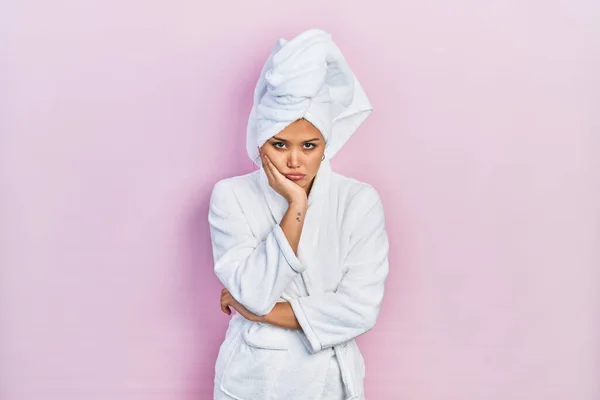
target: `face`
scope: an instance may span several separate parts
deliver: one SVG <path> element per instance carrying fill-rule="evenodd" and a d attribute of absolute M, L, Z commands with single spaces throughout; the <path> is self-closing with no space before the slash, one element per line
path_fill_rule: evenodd
<path fill-rule="evenodd" d="M 261 149 L 269 158 L 282 175 L 293 174 L 305 175 L 298 180 L 287 177 L 303 188 L 308 192 L 319 169 L 325 149 L 325 141 L 320 131 L 305 119 L 299 119 L 289 125 L 283 130 L 276 135 L 272 137 L 263 145 Z"/>

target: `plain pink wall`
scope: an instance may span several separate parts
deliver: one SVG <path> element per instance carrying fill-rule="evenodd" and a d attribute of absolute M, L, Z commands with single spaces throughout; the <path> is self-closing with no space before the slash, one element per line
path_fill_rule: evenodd
<path fill-rule="evenodd" d="M 0 399 L 5 400 L 202 400 L 211 398 L 214 361 L 229 319 L 218 307 L 219 283 L 213 274 L 207 220 L 209 192 L 216 180 L 254 170 L 245 152 L 245 128 L 257 75 L 275 40 L 315 26 L 331 31 L 376 107 L 372 115 L 332 163 L 336 171 L 372 183 L 383 196 L 391 245 L 387 293 L 376 329 L 359 339 L 367 364 L 366 392 L 370 400 L 596 400 L 600 398 L 598 320 L 600 212 L 599 109 L 600 2 L 594 1 L 371 1 L 348 6 L 348 1 L 288 1 L 162 2 L 125 0 L 120 2 L 19 0 L 1 9 L 0 117 Z"/>

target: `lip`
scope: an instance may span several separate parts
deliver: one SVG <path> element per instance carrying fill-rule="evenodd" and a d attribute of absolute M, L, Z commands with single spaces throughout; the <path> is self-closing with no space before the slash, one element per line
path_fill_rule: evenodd
<path fill-rule="evenodd" d="M 303 179 L 307 175 L 301 174 L 285 174 L 286 178 L 287 178 L 293 181 L 297 181 Z"/>

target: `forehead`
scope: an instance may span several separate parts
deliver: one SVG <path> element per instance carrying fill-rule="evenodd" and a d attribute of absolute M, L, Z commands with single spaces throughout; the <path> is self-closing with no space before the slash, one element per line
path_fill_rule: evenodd
<path fill-rule="evenodd" d="M 300 119 L 295 121 L 290 124 L 275 136 L 278 138 L 283 139 L 290 141 L 297 141 L 308 140 L 316 138 L 322 139 L 323 138 L 319 130 L 313 125 L 308 121 L 304 119 Z"/>

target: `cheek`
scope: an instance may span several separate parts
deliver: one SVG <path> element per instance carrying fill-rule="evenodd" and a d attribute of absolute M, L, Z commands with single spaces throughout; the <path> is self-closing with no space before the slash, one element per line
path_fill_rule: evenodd
<path fill-rule="evenodd" d="M 312 176 L 315 176 L 317 173 L 321 163 L 321 159 L 322 155 L 320 154 L 313 157 L 311 157 L 309 161 L 308 159 L 308 164 L 307 166 L 309 171 Z"/>
<path fill-rule="evenodd" d="M 269 158 L 276 168 L 281 171 L 282 170 L 282 166 L 285 166 L 286 160 L 285 162 L 285 157 L 280 153 L 277 151 L 273 149 L 269 149 L 263 152 L 269 157 Z"/>

